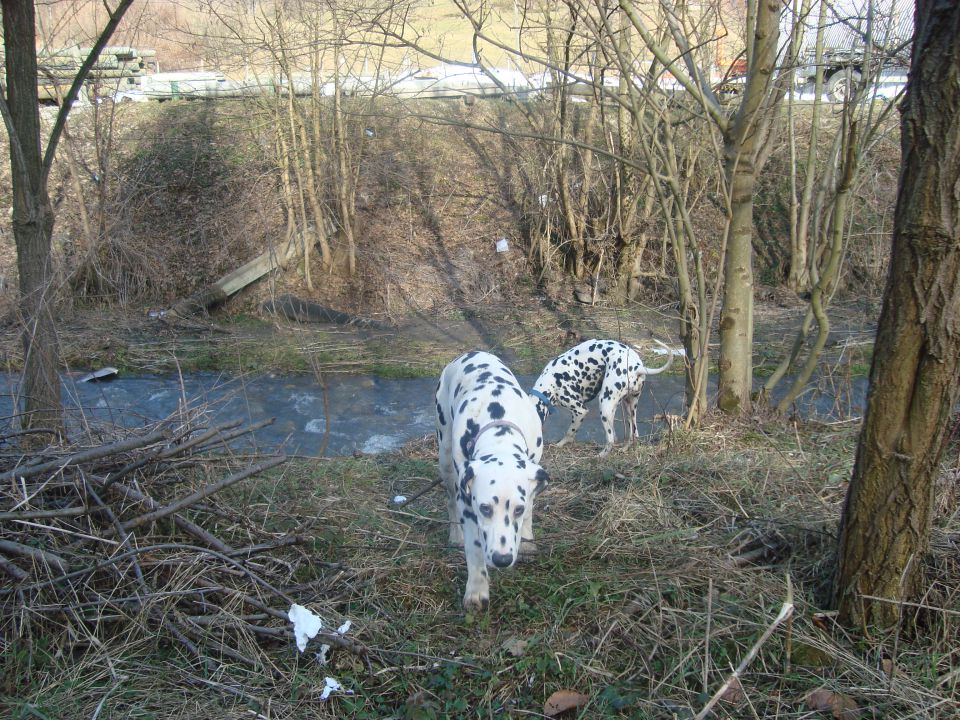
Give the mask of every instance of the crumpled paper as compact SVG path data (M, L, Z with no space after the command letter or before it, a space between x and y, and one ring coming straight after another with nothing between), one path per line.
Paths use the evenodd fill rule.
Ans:
M293 629L297 646L300 652L304 652L306 648L308 641L316 636L323 626L322 620L316 615L308 609L294 602L291 606L288 612L288 617L293 625Z

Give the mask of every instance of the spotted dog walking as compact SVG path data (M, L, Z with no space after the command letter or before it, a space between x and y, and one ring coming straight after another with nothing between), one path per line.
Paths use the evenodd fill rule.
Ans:
M546 365L530 393L541 419L555 406L570 410L572 417L566 433L556 446L561 446L573 440L587 413L586 403L599 396L601 420L606 434L606 444L599 456L604 457L611 451L616 441L614 422L617 406L622 403L627 420L626 441L638 436L636 417L637 402L647 376L662 373L672 365L674 352L662 342L655 341L668 352L668 360L662 367L651 369L646 367L636 350L620 341L595 339L585 341L558 356Z
M436 393L436 422L439 453L439 472L447 493L451 545L463 545L467 564L467 580L463 603L466 609L486 609L489 604L489 567L510 568L522 551L525 555L534 553L532 520L534 499L549 480L548 475L538 464L543 450L542 425L534 405L513 374L496 356L485 352L470 352L452 361L441 374Z

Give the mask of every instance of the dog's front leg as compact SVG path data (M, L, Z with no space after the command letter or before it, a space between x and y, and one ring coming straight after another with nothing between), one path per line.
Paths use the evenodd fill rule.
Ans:
M447 497L449 524L449 544L453 547L462 547L464 543L463 529L461 523L462 519L457 498L458 493L457 484L457 477L453 467L452 461L445 463L441 459L440 466L440 474Z
M523 561L527 561L531 560L536 556L538 549L533 536L532 518L533 512L532 503L529 503L524 514L521 530L521 545L518 560Z
M482 543L479 537L478 528L470 520L463 526L464 546L467 568L467 577L466 588L463 600L463 605L466 610L486 610L489 605L489 577L484 557Z

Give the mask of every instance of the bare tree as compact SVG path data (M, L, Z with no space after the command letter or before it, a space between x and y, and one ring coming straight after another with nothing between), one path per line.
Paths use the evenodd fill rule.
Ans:
M890 627L899 621L902 604L920 593L931 519L933 490L960 391L960 4L917 0L911 69L901 119L902 168L899 186L891 262L871 371L867 410L858 445L855 465L842 517L834 596L842 621L849 625Z
M55 321L52 312L54 290L51 249L54 215L48 191L48 178L69 113L91 68L133 0L121 0L109 14L109 20L64 98L45 147L41 149L41 128L38 102L35 10L32 0L2 0L6 74L6 84L0 84L0 109L9 137L13 192L13 229L17 249L24 362L24 374L21 388L23 427L47 429L53 436L62 434L62 405L58 372L60 359Z

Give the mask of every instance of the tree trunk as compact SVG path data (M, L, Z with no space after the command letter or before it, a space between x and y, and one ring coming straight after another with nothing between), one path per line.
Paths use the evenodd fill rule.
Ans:
M20 391L23 415L22 425L27 428L48 428L55 436L62 433L62 407L59 375L59 348L51 307L53 296L51 245L54 218L47 187L41 151L35 40L35 12L32 0L2 0L8 115L7 120L10 141L13 199L13 230L17 251L20 291L20 311L23 328L24 375Z
M725 170L730 201L728 242L724 260L724 297L720 320L719 406L725 413L738 414L747 412L751 408L753 312L753 198L758 168L758 154L766 128L771 121L768 94L777 56L778 28L780 4L777 0L761 0L757 3L756 24L748 49L751 53L747 84L735 119L724 132Z
M918 0L912 65L902 112L902 161L890 268L871 371L868 405L842 518L834 593L840 621L848 625L889 627L899 622L900 602L916 598L920 593L931 518L933 488L960 389L960 161L960 4Z

